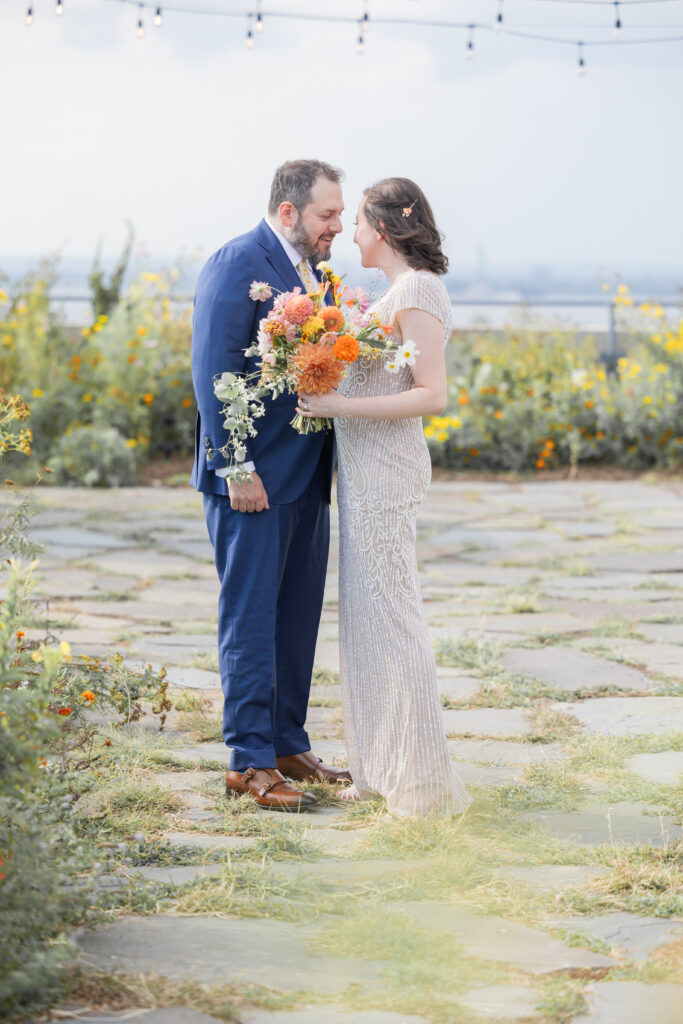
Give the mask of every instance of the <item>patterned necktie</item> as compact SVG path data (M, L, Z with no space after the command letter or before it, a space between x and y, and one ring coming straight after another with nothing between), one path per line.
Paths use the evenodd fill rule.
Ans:
M318 288L318 283L315 279L310 269L309 263L306 259L302 259L296 266L297 271L307 292L315 292Z

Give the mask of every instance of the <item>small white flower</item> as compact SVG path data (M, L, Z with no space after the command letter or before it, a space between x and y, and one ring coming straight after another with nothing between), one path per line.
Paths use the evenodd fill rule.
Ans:
M323 273L332 273L332 267L330 263L326 261L322 261L317 264L317 270Z
M254 301L266 301L272 297L272 287L266 282L252 281L249 291L249 297Z
M414 342L407 340L400 345L397 350L395 359L399 367L406 366L414 366L416 362L416 356L420 354L419 350L416 347Z
M397 373L402 366L394 359L385 362L385 368L388 372L393 373Z

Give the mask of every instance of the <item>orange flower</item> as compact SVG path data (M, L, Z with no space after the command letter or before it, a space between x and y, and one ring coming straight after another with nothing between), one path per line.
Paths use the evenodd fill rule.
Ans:
M143 402L147 405L151 405L154 399L154 398L153 394L149 393L145 393L143 396Z
M469 403L469 399L468 395L464 392L462 392L459 397L457 402L461 405L465 405Z
M87 702L92 703L95 699L95 694L91 691L85 690L81 692L81 697Z
M192 403L191 398L187 397L183 399L182 405L185 409L190 407Z
M129 363L133 363L136 361L137 357L135 354L132 354L128 355L127 360Z
M544 468L545 464L545 460L542 458L538 458L536 462L536 467L539 468Z
M392 325L385 324L381 324L380 326L382 331L387 334L391 334L392 333L394 329Z
M357 339L351 335L339 335L339 337L333 347L333 352L336 358L347 363L353 362L357 359L359 352L359 345Z
M590 409L594 408L594 402L590 400L585 401L585 408Z
M291 324L300 325L304 324L306 320L313 315L315 308L313 302L305 295L296 295L286 303L283 311L285 319Z
M473 457L475 457L479 455L479 450L476 448L470 448L469 450L469 454Z
M503 418L503 411L498 409L494 411L494 418L499 419Z
M328 345L300 345L294 358L294 362L298 370L298 391L312 394L323 394L335 388L341 381L344 371L343 365L335 356L334 352Z
M62 716L69 717L67 716L71 715L72 710L69 706L68 708L63 708L59 709L58 714Z
M344 322L344 316L339 308L335 306L324 306L319 310L318 315L323 321L326 331L335 331L342 327Z
M273 335L284 333L285 329L284 324L279 319L268 319L263 326L263 330L267 333Z
M17 639L20 639L24 637L24 632L20 630L18 630L15 635L16 635Z

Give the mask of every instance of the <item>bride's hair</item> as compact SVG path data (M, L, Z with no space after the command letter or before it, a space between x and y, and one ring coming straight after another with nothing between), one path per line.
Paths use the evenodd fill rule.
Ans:
M365 200L364 211L365 215L374 228L381 233L392 249L404 257L410 266L416 270L424 269L440 274L446 274L448 267L448 259L442 251L442 237L436 225L431 207L421 189L411 179L392 177L380 181L364 191Z

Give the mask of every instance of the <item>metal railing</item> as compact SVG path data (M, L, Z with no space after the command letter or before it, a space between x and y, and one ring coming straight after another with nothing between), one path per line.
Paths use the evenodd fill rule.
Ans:
M603 309L606 315L606 324L607 346L602 358L610 366L615 366L618 355L618 338L617 310L621 309L623 304L613 298L607 299L579 299L565 298L549 299L541 298L517 299L499 299L451 298L452 307L484 309L498 309L502 308L529 312L535 309L552 308L573 309ZM654 299L650 297L637 297L629 295L633 308L645 303L660 306L665 309L681 309L683 305L683 296ZM84 305L91 305L91 295L54 295L51 300L56 303L78 303ZM193 295L172 295L168 297L171 302L181 304L193 303ZM459 330L495 330L486 324L471 324L455 328ZM594 332L595 328L590 329L586 328L586 333Z

